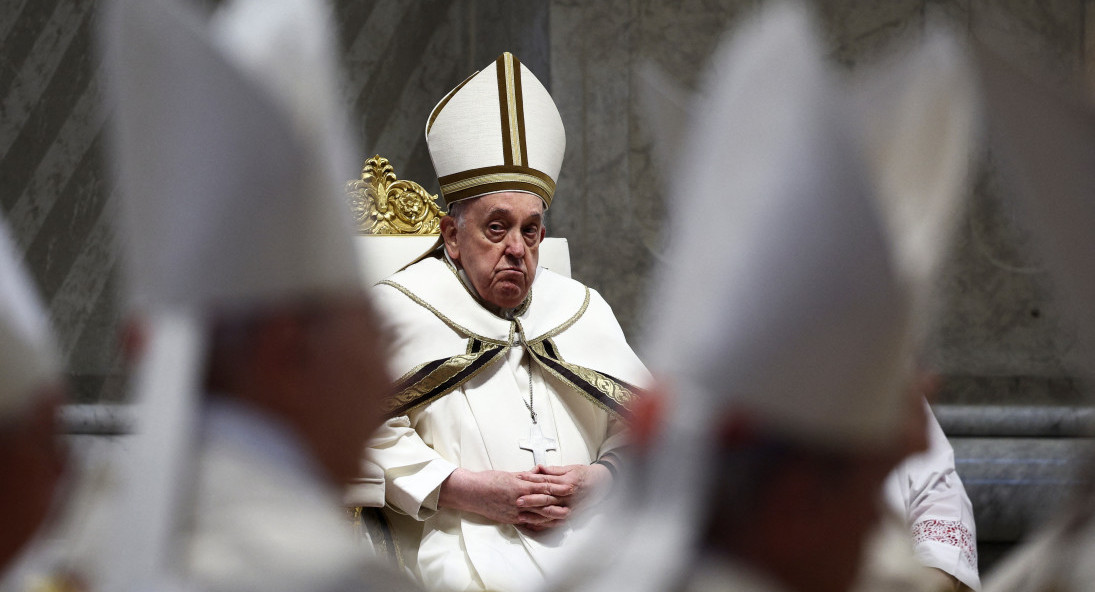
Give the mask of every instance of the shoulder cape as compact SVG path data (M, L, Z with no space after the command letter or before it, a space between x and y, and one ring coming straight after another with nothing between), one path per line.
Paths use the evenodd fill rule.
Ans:
M628 405L641 387L649 384L649 374L631 349L607 303L592 289L542 267L538 268L529 299L512 321L498 316L481 305L446 262L434 258L422 260L378 283L373 292L379 312L393 334L393 374L399 376L385 405L389 416L404 415L456 390L480 372L494 369L512 347L523 347L537 365L611 414L626 418Z

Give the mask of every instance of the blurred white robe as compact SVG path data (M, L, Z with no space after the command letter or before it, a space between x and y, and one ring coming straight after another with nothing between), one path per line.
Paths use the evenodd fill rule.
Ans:
M411 582L402 582L384 566L369 563L353 540L350 520L341 512L339 492L328 483L288 429L250 407L217 398L208 404L203 419L193 512L188 514L183 527L189 530L183 552L187 554L188 580L206 592L228 591L241 592L313 591L326 592L413 589Z
M408 398L370 442L369 458L385 470L388 511L401 559L432 589L526 590L542 582L578 539L596 512L573 517L564 525L542 533L530 533L471 514L436 508L441 483L457 468L514 472L534 469L533 455L518 444L528 438L532 420L524 402L529 399L529 355L521 342L522 332L539 356L532 364L533 405L544 434L558 443L546 456L548 465L588 464L625 443L624 422L613 408L624 405L634 386L649 385L649 373L631 350L608 304L593 289L544 268L537 268L529 305L511 321L490 312L474 298L453 268L445 260L427 258L394 275L373 290L374 304L393 335L393 371L401 391L420 397L433 387L435 396L416 407ZM445 390L444 381L451 378L453 363L472 376L454 389ZM434 368L434 378L421 379ZM420 388L401 389L412 383Z
M890 474L883 486L884 495L887 506L898 515L905 516L912 536L916 557L923 564L946 572L974 590L981 589L977 563L976 532L972 504L956 471L953 450L932 412L928 408L928 450L907 459Z

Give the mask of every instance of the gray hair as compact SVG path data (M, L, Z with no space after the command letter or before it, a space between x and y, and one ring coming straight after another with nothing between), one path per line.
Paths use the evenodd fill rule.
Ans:
M466 219L466 207L470 199L453 202L449 207L447 215L454 219L457 226L463 231Z

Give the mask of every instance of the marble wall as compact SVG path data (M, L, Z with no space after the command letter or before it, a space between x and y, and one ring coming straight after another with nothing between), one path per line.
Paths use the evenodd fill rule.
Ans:
M344 94L365 157L380 152L392 161L401 177L415 179L437 192L421 131L427 114L445 92L506 49L515 52L551 90L562 112L569 140L557 197L548 217L550 233L570 239L575 276L603 293L633 341L641 339L644 286L662 251L665 204L659 183L677 163L657 158L640 112L638 73L650 63L691 92L723 32L759 4L759 0L527 0L337 0L333 2L347 74ZM1072 463L1081 427L1062 435L1047 418L1087 404L1073 377L1077 342L1019 219L1007 205L1008 187L991 152L978 160L978 173L946 273L939 286L941 309L927 357L948 378L938 412L956 441L960 466L978 506L984 546L1016 539L1041 518L1021 508L1036 505L1045 488L1072 481L1056 469ZM118 263L110 225L114 196L103 162L104 127L111 109L102 103L102 75L92 42L96 4L93 0L0 0L0 210L10 223L49 305L81 402L123 399L124 374L115 336L120 319ZM815 2L833 58L851 70L878 57L893 40L921 35L928 26L945 24L989 45L1020 66L1062 88L1088 87L1095 67L1095 3L1091 0L820 0ZM1020 429L995 417L1033 417ZM720 224L714 216L710 227L696 231L718 233ZM1030 436L1040 436L1037 450L1029 447Z
M106 111L102 105L102 75L92 48L94 2L65 0L4 0L0 5L0 205L48 303L81 400L115 397L120 391L120 360L115 346L117 266L110 225L112 194L102 160Z

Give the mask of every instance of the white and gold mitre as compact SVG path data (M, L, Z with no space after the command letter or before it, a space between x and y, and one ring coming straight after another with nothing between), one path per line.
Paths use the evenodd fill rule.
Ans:
M427 144L446 204L499 191L518 191L538 195L548 207L553 196L565 148L565 131L557 108L548 92L536 77L509 52L498 57L494 65L472 75L447 94L431 112L425 130Z
M41 305L5 225L0 220L0 353L0 422L19 413L33 397L38 388L59 377L61 367L46 314Z

